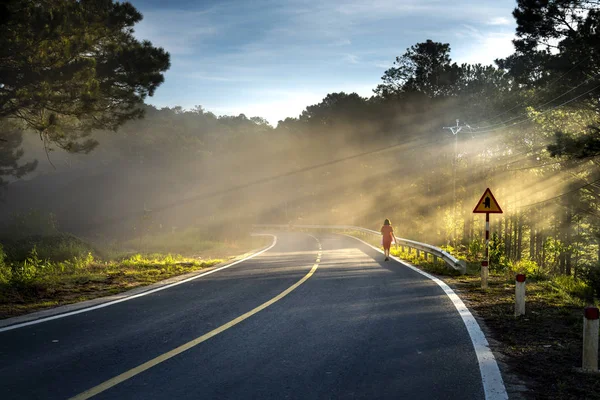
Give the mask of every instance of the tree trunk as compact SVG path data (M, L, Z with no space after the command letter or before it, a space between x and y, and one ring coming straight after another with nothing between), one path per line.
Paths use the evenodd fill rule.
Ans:
M536 232L536 224L535 217L536 219L535 213L532 213L529 219L529 229L530 227L529 234L529 260L534 261L536 260L536 245L537 241Z
M516 259L517 261L521 260L522 256L522 252L523 232L523 216L521 213L519 216L518 214L517 229L517 235L516 233L517 238L516 255Z
M507 217L505 220L504 238L505 248L505 253L510 260L511 257L511 250L512 248L511 243L511 218Z
M571 275L572 259L572 224L573 214L572 209L570 206L566 211L565 240L565 244L566 248L565 253L565 274L569 276Z

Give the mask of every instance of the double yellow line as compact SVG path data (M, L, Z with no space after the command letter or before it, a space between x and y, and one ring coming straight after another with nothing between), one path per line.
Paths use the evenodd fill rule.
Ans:
M71 398L71 400L81 400L88 399L113 387L179 354L184 352L201 343L215 336L236 325L280 300L296 289L310 278L318 268L322 253L320 249L316 262L308 273L296 283L281 293L277 296L229 322L199 337L142 364L102 383Z

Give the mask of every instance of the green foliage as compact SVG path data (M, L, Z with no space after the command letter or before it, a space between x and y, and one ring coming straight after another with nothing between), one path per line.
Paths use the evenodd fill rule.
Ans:
M593 301L595 289L590 283L572 276L566 276L556 276L551 279L551 285L557 290L563 291L570 296L576 298L589 302Z
M597 2L592 0L576 0L572 1L550 0L541 2L536 0L518 0L514 14L517 24L517 40L514 41L516 52L505 60L500 61L499 66L506 69L519 83L538 88L552 81L551 90L538 91L538 96L541 103L567 91L578 89L574 94L584 94L594 89L597 84L597 80L589 78L598 75L597 61L600 57L600 33L597 28L600 24L600 12ZM585 107L596 112L596 120L587 127L578 127L577 131L585 130L586 134L578 137L565 134L564 128L555 129L552 133L557 132L555 143L547 148L553 156L564 156L568 158L579 158L598 155L600 139L600 122L597 116L600 106L594 96L581 96L575 103L568 105L573 108Z
M85 253L83 250L92 246L83 246L76 255L54 261L42 256L36 244L30 248L23 260L11 259L9 253L5 253L0 244L0 312L3 316L14 315L37 308L57 305L59 301L64 302L80 301L110 293L117 293L137 286L153 283L180 274L191 272L220 263L223 259L209 259L189 258L173 254L137 254L118 260L100 260L90 251ZM60 252L56 254L49 253L52 258L56 259Z
M15 178L19 178L33 171L37 166L37 160L20 165L19 162L25 151L20 147L23 140L23 132L8 121L0 120L0 186L4 185L7 176Z
M9 264L7 264L6 255L3 248L1 244L0 245L0 284L4 284L10 281L12 274L12 272Z
M419 43L409 48L403 56L397 57L392 68L388 69L382 78L384 83L378 86L375 92L383 97L396 96L403 92L424 94L429 97L447 96L456 91L457 83L461 76L461 70L456 63L451 64L450 57L450 45L427 40L423 43Z
M389 253L414 265L418 265L428 272L439 275L454 276L460 275L460 272L453 269L447 266L443 261L439 260L435 263L431 257L426 260L422 257L417 257L415 249L411 253L407 252L402 252L400 248L393 247Z
M571 135L564 132L556 132L555 137L555 142L547 147L552 157L560 157L565 156L577 159L586 159L600 155L600 127L588 126L582 135Z
M302 123L307 123L313 125L327 126L329 128L334 128L340 125L345 126L352 119L359 118L365 120L369 120L369 115L370 107L366 99L361 97L355 93L348 94L342 92L338 93L333 93L329 94L318 104L307 106L298 119Z
M45 145L52 143L70 152L90 152L97 143L87 137L92 129L115 129L126 121L143 115L139 107L147 96L151 96L164 79L162 73L169 68L169 55L163 49L153 47L149 41L138 41L133 34L133 26L143 18L129 2L52 0L10 0L3 3L5 19L0 24L0 70L2 70L0 98L0 118L15 118L42 136Z
M38 210L28 210L30 211L16 213L12 215L8 222L3 230L6 232L5 235L9 235L13 239L20 239L33 236L51 236L59 234L57 217L52 213L45 213Z
M31 283L36 280L37 277L43 274L48 267L48 262L39 258L36 247L33 247L24 261L20 263L13 263L12 266L11 282L16 285L25 285Z
M449 244L444 245L440 246L440 248L448 253L452 254L454 253L455 255L456 249L454 247Z
M11 260L20 262L26 259L31 249L35 247L41 258L53 261L61 261L76 258L76 257L83 258L90 254L98 254L98 251L88 243L76 237L69 234L57 234L59 235L43 236L39 235L24 237L16 239L10 239L8 238L2 239L6 252Z
M567 247L559 238L553 237L548 237L544 242L543 247L545 251L545 255L544 264L548 266L548 269L553 270L557 270L559 265L559 259L560 255L566 251Z
M120 264L125 267L148 268L153 268L160 266L168 268L180 263L185 263L192 266L200 266L202 265L200 261L187 259L179 255L166 254L166 255L157 253L145 255L137 253L121 261Z
M71 261L66 261L65 263L73 268L73 269L78 270L84 269L88 267L94 263L95 261L94 257L91 252L88 252L84 257L78 256L74 256Z
M485 248L485 244L483 240L478 238L470 241L468 245L468 250L467 259L470 260L480 260L481 258L482 252L483 252Z
M490 239L489 246L489 253L490 271L497 272L501 272L506 270L508 266L508 260L505 254L505 248L504 244L495 231Z
M547 274L542 271L541 267L534 261L526 259L522 259L514 262L509 262L510 271L511 271L513 277L516 274L525 274L527 277L527 279L541 280L546 278Z
M591 289L595 296L600 298L600 264L596 264L594 265L585 265L580 268L580 275L582 280L587 283L587 284Z

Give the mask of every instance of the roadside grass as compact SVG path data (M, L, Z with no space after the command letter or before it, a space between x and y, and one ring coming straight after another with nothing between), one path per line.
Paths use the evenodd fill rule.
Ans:
M434 274L453 276L461 275L459 272L446 266L444 262L438 258L436 263L430 255L426 260L424 253L421 252L419 257L414 249L412 252L404 251L403 252L400 246L392 246L390 250L390 254L421 268L427 272ZM345 234L356 237L376 247L382 248L381 245L380 238L376 237L373 235L365 234L359 231L347 231ZM469 266L467 263L467 271L469 274Z
M236 242L200 241L198 248L193 248L193 239L183 241L183 245L172 247L186 251L188 255L177 254L168 251L169 244L159 245L160 238L155 238L157 246L148 245L145 249L153 249L149 254L128 250L132 244L126 242L120 247L97 248L78 238L68 235L55 236L27 238L19 241L1 240L4 246L0 245L0 318L7 318L47 308L91 299L118 293L141 286L147 285L176 276L208 268L264 245L269 241L262 237L245 238ZM216 257L208 253L221 255ZM32 246L25 252L28 245ZM166 250L161 252L155 249Z
M491 274L488 281L488 289L480 289L480 277L466 275L455 277L444 276L440 277L453 287L474 314L483 320L490 336L494 339L493 348L499 359L508 367L508 371L516 376L526 384L528 390L520 394L526 399L600 399L600 382L598 375L579 372L582 351L583 307L590 304L580 297L581 289L579 282L566 284L559 279L528 280L526 285L526 316L514 317L514 296L515 290L514 277L503 274Z
M504 271L490 273L487 289L481 289L480 272L480 263L472 260L467 261L467 274L461 275L442 264L416 257L416 253L399 252L392 247L392 254L442 279L453 288L473 313L483 324L486 335L492 339L492 348L501 364L511 398L572 400L579 399L600 399L600 375L580 372L582 351L583 307L590 305L599 305L593 290L585 281L571 276L552 276L542 273L539 268L528 262L515 263L507 266ZM515 276L517 272L527 272L526 295L526 316L514 317L515 287ZM358 232L346 232L378 247L382 245L377 238L366 236ZM521 383L525 383L527 390L518 387ZM458 258L466 259L466 254L459 254ZM518 382L513 382L515 375Z

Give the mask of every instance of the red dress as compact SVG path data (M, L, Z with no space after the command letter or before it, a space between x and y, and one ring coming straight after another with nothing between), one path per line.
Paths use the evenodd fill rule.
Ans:
M393 227L390 225L383 225L381 229L381 232L383 236L382 241L384 249L390 249L393 239Z

